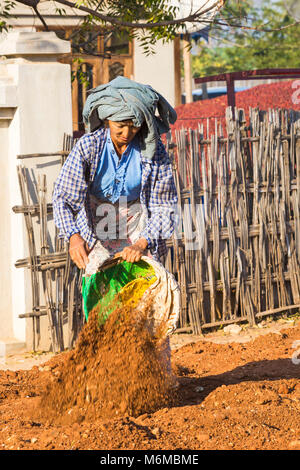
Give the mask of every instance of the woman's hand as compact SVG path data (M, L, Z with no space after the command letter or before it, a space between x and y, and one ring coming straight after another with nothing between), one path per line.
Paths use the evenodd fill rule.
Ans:
M148 241L144 238L140 238L138 241L131 246L125 247L122 252L117 253L114 257L120 256L125 260L132 263L134 262L138 262L141 258L148 245Z
M76 265L79 269L85 269L87 264L88 264L88 255L90 250L89 249L86 243L80 235L81 234L77 233L71 236L69 240L69 250L70 256L72 260Z

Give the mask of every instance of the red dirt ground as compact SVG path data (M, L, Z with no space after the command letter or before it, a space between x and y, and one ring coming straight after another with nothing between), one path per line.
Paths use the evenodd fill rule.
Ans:
M98 418L63 425L37 420L32 410L38 407L43 387L52 380L57 380L60 365L69 353L59 354L40 367L34 366L31 370L13 371L0 371L0 449L52 449L153 450L252 449L300 450L300 365L291 360L300 348L294 341L300 340L300 324L277 333L268 333L246 343L217 344L205 341L198 341L172 351L173 369L179 380L179 401L174 405L135 417L126 415L109 418Z

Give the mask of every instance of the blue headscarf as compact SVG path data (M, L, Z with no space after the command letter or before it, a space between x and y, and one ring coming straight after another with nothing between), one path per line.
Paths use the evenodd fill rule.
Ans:
M122 76L119 76L107 84L101 85L91 90L90 91L83 110L83 118L89 133L102 126L105 119L116 121L132 120L134 126L141 127L140 133L141 139L141 150L144 157L151 160L155 153L159 135L168 132L170 123L173 124L177 118L177 114L171 105L156 91L151 86L138 83ZM159 116L154 115L157 109Z

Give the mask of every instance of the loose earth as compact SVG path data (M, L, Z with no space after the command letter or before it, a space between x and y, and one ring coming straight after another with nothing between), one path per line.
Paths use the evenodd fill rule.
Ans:
M118 401L112 391L110 396L112 404L101 414L101 406L96 406L97 402L105 402L104 385L101 393L87 387L88 395L78 391L77 399L67 391L71 389L70 380L85 350L83 336L81 347L55 356L41 367L35 366L30 370L0 371L0 449L124 449L128 450L183 449L195 450L208 449L279 449L300 450L300 365L297 353L300 336L300 324L280 332L266 334L246 343L215 344L207 341L197 341L172 351L173 372L179 381L179 388L172 388L163 374L158 375L160 381L153 391L153 381L158 371L156 367L150 372L147 354L157 366L159 360L148 337L144 338L145 351L133 333L131 337L131 353L136 346L135 360L143 357L141 377L148 377L143 391L136 383L126 397L123 386L126 382L126 373L131 374L122 361L120 366L122 382L117 389L123 397ZM57 389L59 415L51 413L50 401L45 400L45 390L49 390L49 397ZM92 385L91 377L97 377L97 352L94 356L93 374L85 374L85 384ZM86 359L82 369L77 369L77 375L81 378L89 364ZM124 344L121 340L120 331L114 331L120 340L119 349L124 352ZM103 385L107 380L110 387L114 385L114 379L109 380L102 373ZM129 395L134 391L138 398L132 402ZM111 344L107 341L106 346L107 360ZM39 412L44 399L44 414ZM90 412L92 408L97 411L93 417ZM133 377L138 378L137 367ZM76 388L81 384L77 379ZM62 371L66 372L63 379Z

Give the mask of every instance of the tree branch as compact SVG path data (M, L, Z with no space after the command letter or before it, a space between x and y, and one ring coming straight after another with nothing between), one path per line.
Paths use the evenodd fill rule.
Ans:
M212 10L217 7L221 8L227 0L217 0L212 6L207 8L199 13L199 10L195 13L183 18L165 21L154 23L148 23L136 22L138 23L125 22L115 17L109 16L104 15L90 8L71 2L67 0L55 0L56 2L69 7L81 10L93 16L98 18L107 23L115 24L116 25L136 29L149 29L174 25L180 25L187 22L196 22L197 20L201 20L201 17ZM30 2L32 0L25 0Z
M188 16L183 18L153 23L136 22L134 23L122 21L116 17L109 16L102 14L97 11L82 5L78 5L75 3L68 0L55 0L55 2L87 13L92 16L101 20L104 22L127 28L138 29L152 29L160 27L165 27L175 25L179 26L189 22L191 23L199 21L203 23L210 24L214 23L215 25L239 28L246 30L265 32L271 32L280 31L300 24L300 20L296 21L293 23L278 28L270 29L265 29L266 23L259 26L253 27L241 24L229 24L229 23L216 20L209 20L201 17L216 8L219 10L224 6L227 0L218 0L211 6L202 11L200 9L196 12ZM18 2L34 8L37 6L40 0L15 0ZM97 7L98 8L102 2L100 1Z
M21 3L24 4L33 8L37 7L37 6L40 1L41 0L16 0L19 2L17 3Z
M37 6L34 6L32 7L38 17L44 26L45 30L48 31L49 31L48 25L47 24L43 17L38 10Z

